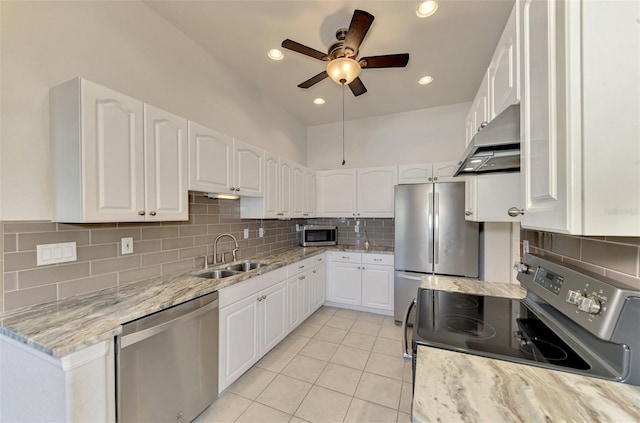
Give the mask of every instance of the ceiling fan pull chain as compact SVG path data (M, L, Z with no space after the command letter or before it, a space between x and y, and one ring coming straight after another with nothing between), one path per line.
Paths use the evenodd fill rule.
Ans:
M344 119L345 113L345 104L344 99L345 85L346 84L342 83L342 154L343 158L342 163L343 167L346 163L345 158L345 122L344 124L345 118Z

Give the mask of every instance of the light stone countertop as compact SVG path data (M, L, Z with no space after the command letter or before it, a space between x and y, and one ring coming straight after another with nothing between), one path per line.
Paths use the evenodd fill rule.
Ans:
M111 339L122 332L122 324L221 289L298 261L329 251L342 251L393 254L393 249L388 247L371 247L367 250L357 246L340 245L329 247L297 247L281 252L246 258L238 261L252 260L267 263L269 265L234 276L218 280L206 279L192 275L197 269L170 275L161 276L139 282L24 308L0 315L0 333L54 357L58 358L80 350L105 340Z
M519 284L500 283L496 282L480 281L476 279L460 278L447 276L430 275L422 277L421 288L434 290L454 292L516 299L521 299L525 297L527 293L527 289Z
M534 422L603 422L628 423L640 421L640 387L631 385L542 368L424 346L420 346L417 355L417 369L413 407L413 423L434 422L477 422L481 423Z
M587 421L628 423L640 421L640 387L579 375L425 346L418 346L412 417L414 423L433 422L501 423L512 422L582 422ZM526 296L526 288L519 285L487 282L460 278L437 276L424 276L421 286L428 289L521 299Z

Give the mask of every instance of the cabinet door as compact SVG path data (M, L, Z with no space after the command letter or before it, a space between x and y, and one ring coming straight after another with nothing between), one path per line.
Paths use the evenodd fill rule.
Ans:
M362 266L362 305L368 307L386 310L393 310L394 304L393 293L393 271L393 267L387 266L366 264Z
M233 138L190 121L189 126L189 189L197 191L235 194L235 190L231 190L233 178L232 168L233 158Z
M357 216L364 217L394 217L394 188L397 183L397 167L382 167L380 168L366 168L357 170Z
M286 287L288 282L285 280L261 292L261 323L262 327L261 332L261 338L262 342L261 349L261 356L270 350L285 337L288 332L288 319L287 306L288 300Z
M265 162L264 183L265 187L264 200L264 218L276 218L278 212L279 178L279 157L268 152L265 152Z
M143 118L143 103L139 101L95 84L82 80L82 112L84 120L82 124L84 188L84 221L140 221L145 219L144 163Z
M398 166L398 184L410 184L432 182L433 167L431 163L421 163L423 164L403 165Z
M284 159L280 158L279 163L279 184L278 207L277 217L292 217L292 171L293 167L292 163Z
M489 67L489 85L491 92L489 96L490 102L489 119L494 118L512 104L518 104L520 100L519 89L519 51L517 25L517 15L518 3L516 2L507 22Z
M489 80L488 71L486 72L472 105L474 127L473 134L474 134L480 130L489 122Z
M223 390L253 365L260 357L260 343L259 339L260 327L259 303L254 295L221 309L219 316L220 321L219 370L219 392Z
M317 172L318 184L318 202L319 208L318 213L318 217L350 217L355 216L356 210L356 169L344 169L346 170L327 171Z
M563 33L562 19L556 17L556 13L561 4L548 0L523 0L520 5L520 18L522 31L521 50L523 77L522 81L521 124L521 151L522 193L524 197L524 215L522 221L523 226L558 232L568 232L569 226L567 208L566 175L566 137L559 137L557 129L562 122L562 104L558 104L558 97L563 89L557 86L558 63L557 58L562 56L556 36Z
M326 267L324 263L316 266L312 269L312 305L311 310L312 312L316 310L323 305L325 301L326 289Z
M451 162L442 162L433 164L433 181L442 182L457 182L461 180L460 177L455 177L453 176L458 167L458 162L455 161Z
M237 193L242 196L255 196L259 197L263 195L264 157L264 150L243 143L234 139L234 150L233 154L234 158L233 164L234 180L233 186L235 187Z
M520 181L520 172L514 173L505 173L477 175L477 191L476 195L477 205L476 220L482 222L517 222L521 221L521 216L512 217L508 214L508 210L513 207L521 210Z
M297 218L302 218L304 214L306 199L306 193L305 168L297 164L293 164L292 171L292 187L291 191L292 213L292 217Z
M304 320L311 315L312 311L313 284L313 276L312 269L311 269L300 275L301 285L301 298L302 320Z
M316 208L317 194L316 190L317 186L316 177L316 172L310 169L307 169L305 175L306 186L305 193L306 200L305 205L305 209L302 217L316 217Z
M465 146L469 144L476 132L476 129L474 121L474 111L473 107L471 107L467 116L465 120Z
M188 157L187 134L187 120L149 105L145 105L145 150L146 220L155 221L188 220Z
M330 286L328 291L329 295L329 300L338 303L357 305L361 305L361 264L352 263L334 262L331 265L331 276L329 280Z
M302 317L301 306L301 281L300 276L297 275L287 279L288 312L288 330L289 332L296 328L302 322L301 315Z

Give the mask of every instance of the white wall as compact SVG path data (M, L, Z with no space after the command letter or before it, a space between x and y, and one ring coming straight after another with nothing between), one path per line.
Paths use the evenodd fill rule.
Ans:
M48 96L49 88L76 77L81 76L275 153L302 164L306 162L306 128L281 108L262 96L256 87L240 79L229 69L139 1L8 2L0 0L0 55L2 59L0 70L1 115L0 186L0 219L5 220L51 219L52 212L49 155L49 119Z
M345 121L345 142L346 168L366 167L427 162L454 161L460 159L465 147L465 134L464 121L472 103L462 103L445 106L418 110L373 118ZM307 166L317 170L323 170L341 168L342 152L342 122L307 127Z

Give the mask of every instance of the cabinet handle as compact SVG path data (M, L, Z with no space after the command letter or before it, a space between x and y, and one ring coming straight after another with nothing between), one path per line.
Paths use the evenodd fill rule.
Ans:
M152 216L156 216L156 212L155 211L151 211L149 214Z
M322 261L323 259L322 258L318 258L317 261Z
M377 262L382 261L382 259L378 259L374 258L373 260L375 261L379 261Z
M283 213L277 213L278 216L282 216L285 214Z
M299 266L299 269L303 269L305 266L306 265L303 265Z
M471 211L467 210L466 212L465 210L465 215L467 216L471 216L473 213Z
M520 209L516 207L510 207L507 212L509 216L514 217L516 217L521 214L524 215L524 209Z
M263 300L267 298L266 294L265 296L264 294L262 297Z
M478 127L478 132L480 131L488 125L488 122L486 121L482 121L484 122L481 122L479 129Z
M303 216L308 216L308 214L307 213L303 213Z
M257 300L259 302L263 301L262 300L262 297L258 297Z
M139 211L138 214L142 216L144 216L146 214L145 211Z
M342 256L342 259L350 259L350 257L346 256Z

